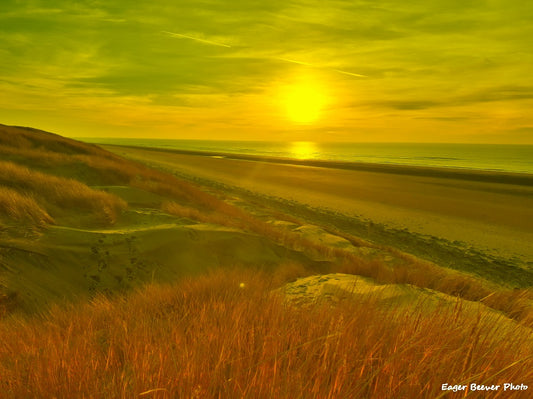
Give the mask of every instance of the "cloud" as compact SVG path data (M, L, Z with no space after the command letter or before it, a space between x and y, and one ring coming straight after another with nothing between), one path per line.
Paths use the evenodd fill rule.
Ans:
M458 116L451 117L435 116L428 116L426 117L415 117L412 119L428 120L432 121L453 122L457 122L468 121L476 118L472 117Z
M446 0L402 2L387 0L378 3L365 0L289 0L221 2L217 0L159 0L156 6L149 0L71 2L57 0L23 2L5 0L0 18L1 90L9 90L13 103L25 103L25 109L56 107L58 119L66 117L65 109L82 102L84 96L108 106L125 98L138 98L146 116L151 106L154 113L168 115L171 109L181 113L182 108L190 112L190 125L198 115L217 111L217 115L231 114L251 96L263 97L263 104L268 102L274 85L287 84L301 76L309 75L321 80L335 100L330 106L336 113L334 122L324 122L320 127L343 126L346 131L358 129L363 121L376 124L379 116L395 123L390 109L436 126L446 119L470 130L475 121L464 117L464 110L490 118L490 110L496 107L525 115L521 107L533 98L530 74L533 67L530 39L533 35L533 6L525 1L483 2L475 0ZM241 113L235 120L248 118L272 118L265 106L253 112ZM254 120L246 119L242 125L253 126ZM9 113L9 103L4 101L5 114ZM437 114L446 107L446 115Z
M505 101L524 100L533 99L533 86L506 85L508 86L501 86L488 88L463 96L457 98L457 103L471 103L482 102Z
M385 100L387 101L374 102L370 104L373 106L377 106L395 109L398 110L418 110L431 108L444 105L442 103L437 101L431 100Z
M172 37L189 39L200 43L218 46L223 47L231 48L231 46L226 44L221 43L210 40L198 38L199 37L194 37L189 35L174 33L175 32L162 31L162 33L164 33Z
M533 100L533 86L497 86L488 88L477 90L467 94L459 95L450 95L439 100L426 99L406 100L386 100L368 103L367 105L396 109L397 110L420 110L441 107L452 107L465 106L475 104L491 102L511 102L523 100Z

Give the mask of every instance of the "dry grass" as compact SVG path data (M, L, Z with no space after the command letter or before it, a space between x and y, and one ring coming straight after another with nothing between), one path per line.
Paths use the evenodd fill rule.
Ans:
M152 169L138 162L130 161L115 155L97 146L80 142L49 133L33 129L12 127L0 125L0 154L6 159L18 164L28 165L32 171L72 178L92 185L114 185L118 184L129 185L139 188L182 202L193 204L203 209L215 210L224 203L193 185L175 177L171 174Z
M97 298L91 305L78 308L51 310L47 316L26 320L18 318L5 319L0 325L0 389L4 398L95 397L206 398L437 398L443 383L501 384L507 382L531 384L533 380L533 353L530 330L513 328L510 323L496 320L485 313L473 315L458 306L429 313L414 306L382 308L373 297L360 303L342 302L335 308L319 305L303 310L287 306L270 294L275 276L255 271L219 271L209 275L181 282L175 286L151 286L122 299ZM509 397L509 393L500 390L489 397ZM483 394L470 397L487 397Z
M23 196L30 195L47 203L63 208L72 208L90 211L108 222L113 223L121 212L127 205L123 200L111 194L92 189L86 185L76 180L63 178L34 171L15 163L0 161L0 184L17 191ZM27 207L25 212L31 214L36 206L41 207L34 202L26 201Z
M216 212L203 211L171 202L167 202L162 205L162 210L174 215L187 218L205 223L210 223L232 227L255 233L287 247L297 250L302 250L311 255L333 260L334 264L331 271L336 272L354 274L372 278L380 283L391 284L409 284L422 288L429 288L450 295L473 301L481 301L488 306L501 311L524 324L533 327L533 292L529 290L512 290L504 291L494 285L477 278L452 270L440 267L434 264L400 252L389 249L402 261L393 265L387 264L379 260L366 259L345 250L311 241L293 232L284 230L261 220L235 206L227 204L219 205Z
M101 210L110 221L114 221L125 205L115 197L89 188L86 184L99 185L127 185L145 190L165 197L184 205L193 206L200 212L211 214L211 218L216 218L215 213L220 213L225 216L219 218L221 223L227 217L236 215L239 220L249 218L244 212L203 191L197 186L177 178L171 174L152 169L140 163L123 159L96 146L78 142L49 133L31 129L11 127L0 125L0 154L14 162L0 161L0 183L25 193L31 193L36 200L45 199L62 207L75 207ZM29 165L28 169L20 164Z
M36 129L25 127L8 126L0 124L0 145L6 146L11 148L28 149L36 148L44 152L53 152L65 154L101 154L102 150L98 146L84 143L70 139L51 133Z
M0 153L5 159L13 161L0 165L0 182L6 185L29 188L16 179L24 174L35 173L37 177L44 172L49 177L53 175L59 178L68 178L91 185L128 185L148 191L187 205L193 205L202 211L216 212L221 211L226 214L233 208L219 199L205 192L196 186L170 174L150 168L140 163L124 159L94 145L79 142L53 134L33 129L12 127L0 125ZM21 166L29 165L25 171L19 170L16 176L12 178L8 175L9 169L2 173L1 168L5 166L13 169L14 164ZM45 185L38 187L34 185L34 189L43 189Z
M53 134L34 129L22 128L0 125L0 155L5 159L29 166L33 169L72 178L96 185L115 184L127 184L131 179L149 169L139 164L127 161L95 145L80 142Z
M30 196L22 194L12 189L0 185L0 216L14 219L20 222L41 227L54 222L54 221L46 211Z

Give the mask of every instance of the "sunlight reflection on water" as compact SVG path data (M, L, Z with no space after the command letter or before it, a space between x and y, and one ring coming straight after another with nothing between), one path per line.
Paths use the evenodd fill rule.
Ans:
M290 142L290 152L292 157L298 159L312 159L316 157L318 150L317 144L313 142L303 141L296 142Z

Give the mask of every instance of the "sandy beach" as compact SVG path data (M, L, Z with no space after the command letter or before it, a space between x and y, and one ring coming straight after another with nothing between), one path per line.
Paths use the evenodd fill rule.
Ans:
M530 244L533 240L533 178L528 175L382 165L325 163L318 167L316 162L297 161L292 164L279 160L268 160L250 157L238 159L214 155L186 154L182 152L108 146L104 146L115 153L169 170L243 188L261 194L299 202L310 206L324 208L377 223L381 223L396 229L405 229L415 233L461 242L476 249L507 258L517 258L529 263L533 258L533 249Z

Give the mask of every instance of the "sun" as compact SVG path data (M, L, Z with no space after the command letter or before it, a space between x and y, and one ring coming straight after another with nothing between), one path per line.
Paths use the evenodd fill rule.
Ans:
M285 104L288 118L293 122L299 124L311 124L315 122L320 118L326 102L326 98L323 89L315 83L305 81L296 83L294 85L287 87L285 97Z

